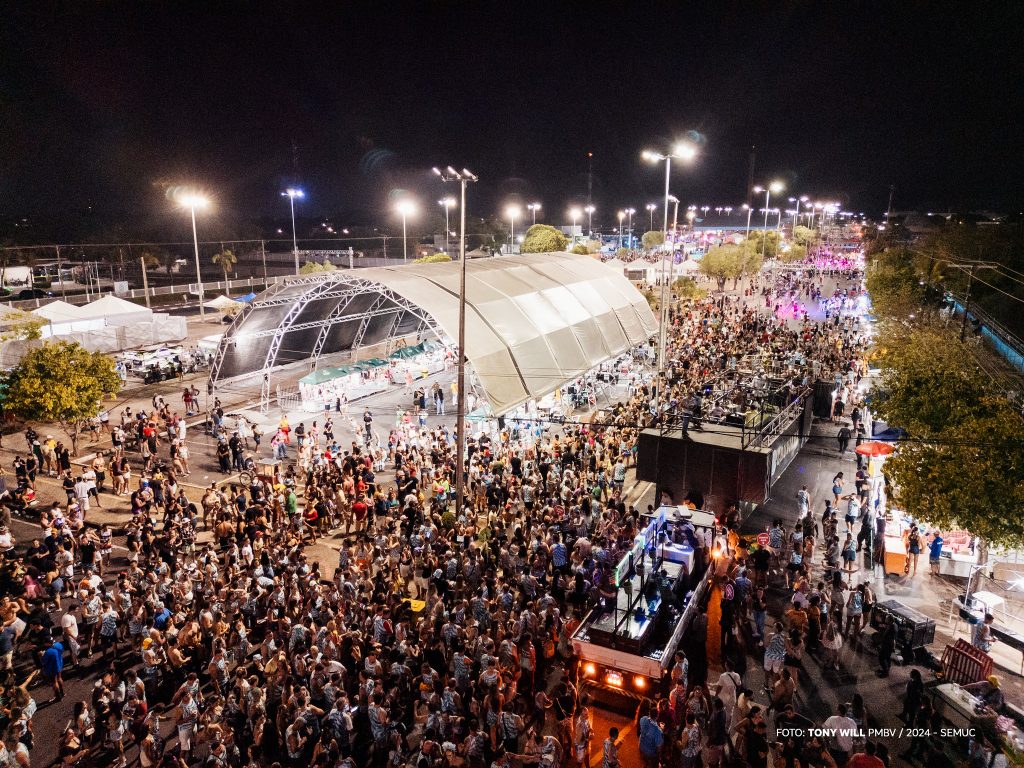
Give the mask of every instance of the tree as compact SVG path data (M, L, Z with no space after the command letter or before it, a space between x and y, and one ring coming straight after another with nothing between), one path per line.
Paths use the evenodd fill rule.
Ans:
M866 270L866 285L876 312L883 317L894 318L904 320L921 307L924 291L911 253L907 248L898 247L888 249L876 255Z
M412 263L438 263L451 262L452 260L449 255L442 253L435 253L415 259Z
M817 238L817 231L808 227L799 225L794 228L793 237L794 242L807 248L814 243Z
M660 231L646 231L642 237L642 245L644 249L651 250L664 244L665 240L664 232Z
M588 255L589 251L588 247L582 243L578 243L572 247L570 252L577 255Z
M700 270L703 274L716 280L719 291L724 291L726 280L731 278L736 279L743 274L746 261L746 249L740 246L730 244L712 247L700 262Z
M565 251L569 239L556 228L548 225L540 224L534 224L527 231L520 249L520 253L541 253Z
M693 278L689 277L678 277L672 284L673 293L677 299L688 302L701 299L705 297L707 292L698 286Z
M319 263L307 261L300 267L299 274L311 274L324 271L323 265Z
M144 250L140 255L143 268L148 272L149 269L158 267L160 264L159 249L152 249L150 250Z
M621 247L616 250L615 254L616 258L618 258L621 260L626 258L630 253L629 248Z
M25 420L44 422L55 422L70 435L74 452L78 453L78 438L83 427L99 413L103 398L117 394L121 383L112 360L100 352L89 352L77 343L55 342L28 351L7 377L6 409Z
M799 243L793 243L783 247L779 252L779 260L785 263L794 263L804 261L807 256L807 250L806 246Z
M760 254L763 250L763 259L768 260L775 259L778 252L780 241L779 233L775 230L764 231L751 233L747 241L753 245Z
M237 262L237 257L231 249L225 248L212 256L212 262L220 266L223 272L225 283L229 280L228 274L231 269ZM229 295L229 286L225 285L225 295Z

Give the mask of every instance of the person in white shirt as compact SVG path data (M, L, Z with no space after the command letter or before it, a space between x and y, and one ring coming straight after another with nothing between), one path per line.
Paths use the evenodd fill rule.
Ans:
M823 730L830 733L829 740L829 750L839 765L845 764L846 758L852 750L857 723L847 715L847 707L846 703L840 703L837 708L837 713L825 720L822 726Z
M61 625L64 638L69 650L72 664L78 665L79 661L80 645L78 641L79 633L78 621L73 610L69 610L62 615L61 620Z

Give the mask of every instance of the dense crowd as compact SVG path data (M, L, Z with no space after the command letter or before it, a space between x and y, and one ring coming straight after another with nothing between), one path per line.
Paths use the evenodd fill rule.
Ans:
M341 446L342 424L279 425L271 444L285 458L271 476L252 472L251 484L214 484L192 499L179 480L190 473L185 421L166 403L154 399L152 413L123 413L111 432L113 452L77 477L58 460L52 470L66 477L67 502L42 509L40 536L7 560L0 653L8 669L3 707L6 759L26 766L36 696L13 659L30 658L58 701L64 697L63 669L92 662L97 681L91 698L76 702L59 751L64 765L85 765L104 749L123 765L137 747L140 766L416 766L589 765L590 744L600 745L604 768L618 768L616 734L595 734L587 698L578 694L570 637L586 612L613 585L612 568L633 541L641 513L623 499L640 429L684 411L700 416L700 399L745 361L756 360L762 371L786 370L799 385L817 377L855 384L862 345L849 321L788 321L772 312L773 303L798 292L820 291L820 279L792 274L751 283L740 297L713 297L672 308L664 398L649 375L631 375L624 396L597 421L556 423L531 419L495 419L476 427L467 444L465 506L456 509L454 433L425 417L443 410L444 398L421 393L382 430L369 409L360 417L336 414L353 439ZM658 725L665 745L650 753L655 734L648 724L640 729L641 752L657 763L691 765L704 747L722 747L723 717L750 765L759 765L761 723L730 628L749 617L764 644L772 711L790 716L794 673L784 662L807 648L838 652L844 635L855 638L866 590L816 586L801 561L815 537L806 524L785 568L795 606L809 614L767 630L763 584L794 537L774 534L775 560L761 563L761 555L728 574L721 595L728 669L709 690L698 638L672 668L673 690L640 722ZM106 475L129 506L125 557L112 557L112 530L85 525L90 503L107 502ZM224 470L253 469L261 435L254 424L225 429L220 413L218 457ZM304 555L304 547L328 534L339 537L337 567L329 574ZM21 464L18 486L35 484ZM197 544L198 532L211 531L211 541ZM709 558L698 550L695 571ZM170 738L160 719L174 723Z

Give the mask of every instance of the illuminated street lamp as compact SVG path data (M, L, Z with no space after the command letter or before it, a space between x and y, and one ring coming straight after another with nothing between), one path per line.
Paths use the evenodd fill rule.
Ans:
M403 262L407 263L407 217L415 214L417 210L415 202L409 198L403 198L396 203L395 210L402 216L403 242Z
M210 201L206 196L197 192L186 192L177 196L177 201L182 207L190 210L193 233L196 274L201 319L205 321L204 291L200 267L196 222L196 210L208 208Z
M587 205L583 210L588 216L588 235L592 236L593 232L592 223L592 216L596 209L594 205Z
M700 210L702 211L705 217L706 217L709 210L710 210L710 206L704 205L705 206L701 206Z
M466 393L465 379L466 343L466 265L465 240L466 187L469 182L476 182L479 178L465 168L460 172L449 166L443 171L435 167L432 171L444 182L459 182L461 187L460 222L460 290L458 336L457 388L456 399L456 453L457 457L455 469L456 503L458 514L462 515L465 495L465 482L464 459L466 447L465 413Z
M762 259L764 258L766 245L770 195L773 192L778 194L785 190L785 185L780 181L772 181L766 188L758 186L753 188L754 193L764 192L766 196L765 207L764 230L762 238Z
M632 238L632 216L636 213L636 209L632 208L626 208L625 212L628 216L628 247L631 248L633 247Z
M746 235L746 239L750 239L749 238L751 223L751 217L753 209L752 207L746 204L742 204L741 208L747 210Z
M574 207L569 210L569 215L572 221L572 241L574 246L576 243L576 233L577 219L582 215L582 211L578 207Z
M510 253L514 248L515 239L514 224L516 218L521 215L521 209L519 205L512 204L512 205L507 206L505 213L510 221Z
M619 248L621 249L623 246L623 221L626 215L624 211L621 210L617 212L617 216L619 224L618 231L619 229Z
M793 233L795 236L795 228L798 224L800 213L800 206L802 202L807 202L809 198L806 195L798 197L792 197L788 198L789 202L795 203L795 209L793 213Z
M657 206L655 203L648 203L645 207L649 213L650 217L650 222L649 226L650 230L653 230L653 216Z
M542 207L540 203L535 202L527 205L527 209L532 212L532 223L536 225L536 220L537 212Z
M697 156L697 146L689 142L680 142L669 152L662 154L647 150L642 153L642 157L649 162L665 161L664 211L663 229L665 240L668 241L668 208L670 193L671 160L675 158L685 162L690 162ZM669 250L665 247L662 258L662 280L660 302L660 335L659 344L657 393L659 405L665 401L663 392L664 386L664 373L667 339L667 326L669 317L666 294L667 288L666 262Z
M297 245L295 218L295 200L304 198L304 193L301 189L293 188L289 188L280 195L288 197L290 205L291 218L293 234L293 250L295 266L295 274L299 275L299 259Z
M450 231L449 220L449 209L457 205L457 201L452 197L447 197L438 201L438 204L444 208L445 214L445 252L450 258L449 245L449 235Z

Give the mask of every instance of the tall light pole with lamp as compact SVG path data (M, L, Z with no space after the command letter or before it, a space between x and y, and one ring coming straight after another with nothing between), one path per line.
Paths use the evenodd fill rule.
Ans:
M193 236L197 286L201 320L205 320L204 289L201 274L196 222L196 210L208 208L210 201L206 196L197 192L187 192L178 196L177 201L180 205L190 211Z
M515 241L514 228L515 219L521 214L521 209L519 205L512 204L506 207L505 213L510 222L510 245L509 252L513 254Z
M569 215L572 222L572 243L574 247L576 244L576 232L577 220L582 214L581 209L574 207L569 210Z
M466 442L465 415L466 391L465 380L465 367L466 355L465 348L466 326L466 266L465 243L466 193L467 184L478 180L477 176L465 169L459 172L449 166L443 171L435 167L432 171L444 182L459 182L461 189L460 220L460 274L457 382L456 405L457 409L456 436L456 494L457 514L462 515L465 495L465 482L464 459Z
M650 230L653 230L653 216L656 209L657 205L653 203L648 203L645 207L649 214L650 219L649 224Z
M531 211L532 215L532 224L536 224L537 211L542 207L540 203L535 202L527 205L527 209Z
M445 214L445 252L450 258L449 241L450 228L449 221L449 209L457 204L456 200L452 197L446 197L438 201L438 204L444 208Z
M628 240L627 247L632 249L633 245L632 238L632 220L633 216L636 212L636 209L632 208L626 208L625 211L628 217L628 221L627 225L628 229Z
M749 239L750 230L751 224L751 217L753 210L752 206L744 204L740 207L747 210L747 215L746 230L745 239Z
M619 225L618 229L619 231L619 249L623 249L623 236L624 230L623 225L623 221L626 215L624 211L621 210L617 212L617 216Z
M670 193L671 160L675 158L685 162L691 162L696 156L698 147L688 142L681 142L670 151L663 154L647 150L642 153L642 158L649 162L665 161L664 205L663 209L664 217L663 228L665 240L668 241L668 208ZM667 279L665 266L669 249L665 247L662 257L662 279L660 303L660 330L658 360L658 372L657 389L659 405L664 402L663 385L667 338L667 325L669 316L666 297Z
M407 244L407 217L416 213L416 206L414 201L409 198L403 198L396 203L395 210L402 216L403 245L403 262L408 263Z
M765 207L764 230L762 236L762 259L764 259L766 247L770 194L773 192L778 194L785 190L785 185L780 181L773 181L766 187L757 186L752 189L756 193L764 192L766 196Z
M596 210L595 206L591 205L588 205L583 209L586 214L587 212L588 220L588 236L593 236L592 218L593 214Z
M795 210L793 220L793 233L795 236L795 229L798 224L800 215L800 205L807 202L809 198L806 195L802 196L789 198L788 200L795 203Z
M285 197L288 197L290 205L291 218L293 237L293 250L295 266L295 274L298 275L300 271L297 243L295 216L295 200L304 198L304 193L301 189L293 188L289 188L280 194Z

